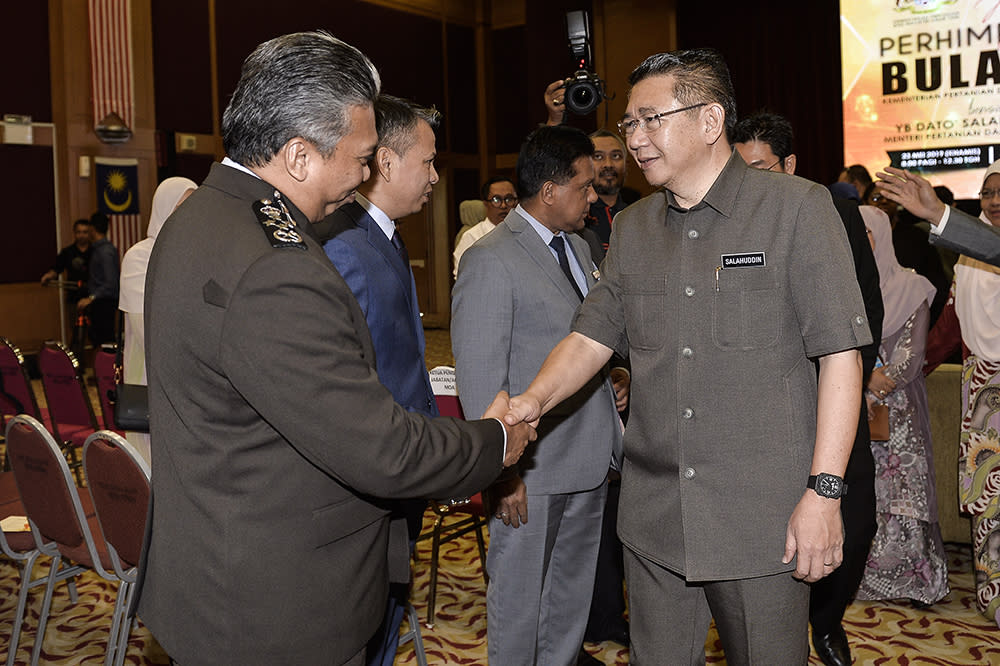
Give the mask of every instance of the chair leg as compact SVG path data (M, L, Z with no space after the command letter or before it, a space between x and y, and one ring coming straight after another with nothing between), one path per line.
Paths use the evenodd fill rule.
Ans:
M137 624L136 619L134 615L128 615L128 609L131 607L136 589L136 584L133 582L129 584L128 593L123 606L123 622L119 629L120 633L118 640L118 648L115 662L115 666L123 666L128 647L129 639L133 630Z
M407 603L406 613L410 627L410 631L413 635L414 648L418 666L427 666L428 664L424 648L418 615L415 609L411 603Z
M104 666L113 666L117 658L117 654L119 643L119 636L122 625L124 621L125 606L126 598L129 594L130 583L124 580L120 581L112 616L112 622L109 630L108 641Z
M32 587L30 579L34 565L39 553L35 550L24 562L23 569L21 573L21 587L18 596L18 600L16 612L13 623L8 648L8 656L6 662L6 666L13 666L15 662L17 650L29 589Z
M61 447L67 459L70 468L73 472L76 483L78 487L84 487L83 476L83 466L78 456L77 449L71 442L65 441Z
M440 542L440 536L441 527L444 517L443 515L438 515L433 528L432 539L432 549L430 565L430 581L428 603L427 619L426 624L427 628L433 628L435 622L436 608L436 592L438 561Z
M76 585L75 578L71 577L66 579L68 591L70 599L71 604L76 604L78 600L78 594Z
M40 654L44 641L45 632L55 584L61 569L62 561L61 555L55 555L52 561L44 593L42 608L40 613L36 637L31 656L31 666L38 666Z
M483 519L477 516L476 519L476 526L475 531L481 564L482 573L484 581L487 585L489 581L486 566L486 551L483 530L485 523Z

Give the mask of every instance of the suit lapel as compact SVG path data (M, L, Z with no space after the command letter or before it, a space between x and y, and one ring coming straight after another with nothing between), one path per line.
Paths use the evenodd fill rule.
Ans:
M587 288L587 294L596 283L596 279L594 276L593 260L590 252L589 247L584 239L575 233L563 234L567 240L567 244L574 255L584 275Z
M385 260L390 267L392 272L398 280L410 303L411 309L415 307L411 297L413 286L412 275L408 266L404 266L399 254L383 231L370 215L358 203L357 205L361 212L357 219L357 225L367 231L367 241Z
M579 304L579 299L566 277L552 252L527 221L513 210L505 219L504 223L508 225L518 241L526 252L553 283L560 292L573 304Z

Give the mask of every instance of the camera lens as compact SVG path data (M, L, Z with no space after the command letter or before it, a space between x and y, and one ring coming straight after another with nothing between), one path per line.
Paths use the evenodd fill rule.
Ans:
M588 114L595 109L599 101L598 92L593 84L588 81L583 81L572 84L567 92L567 105L570 111L576 114L583 115Z
M580 85L573 91L572 100L575 106L580 107L589 106L595 96L591 86L587 85Z

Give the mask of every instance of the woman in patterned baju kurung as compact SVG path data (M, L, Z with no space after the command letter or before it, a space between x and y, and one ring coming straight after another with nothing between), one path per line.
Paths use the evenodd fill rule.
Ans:
M876 368L868 385L870 399L889 405L890 436L888 441L871 441L876 468L876 498L877 530L857 597L861 599L909 599L921 605L932 604L948 594L947 563L937 518L935 485L926 390L923 372L925 346L929 322L929 305L937 291L927 279L899 265L895 258L890 223L884 212L869 206L861 206L861 212L872 237L885 311L880 354L885 366Z
M962 415L958 466L960 511L971 514L977 605L980 612L1000 625L1000 434L1000 291L1000 269L963 255L955 268L955 276L949 301L929 337L928 367L932 368L956 348L960 339L963 350L962 395ZM1000 227L1000 160L987 169L981 193L982 221Z

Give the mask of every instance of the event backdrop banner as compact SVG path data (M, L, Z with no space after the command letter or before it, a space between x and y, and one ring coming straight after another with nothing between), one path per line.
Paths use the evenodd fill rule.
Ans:
M982 170L1000 156L1000 0L841 0L842 99L844 115L845 165L864 164L872 174L889 164L923 173L935 183L947 185L958 198L976 198L982 182Z

